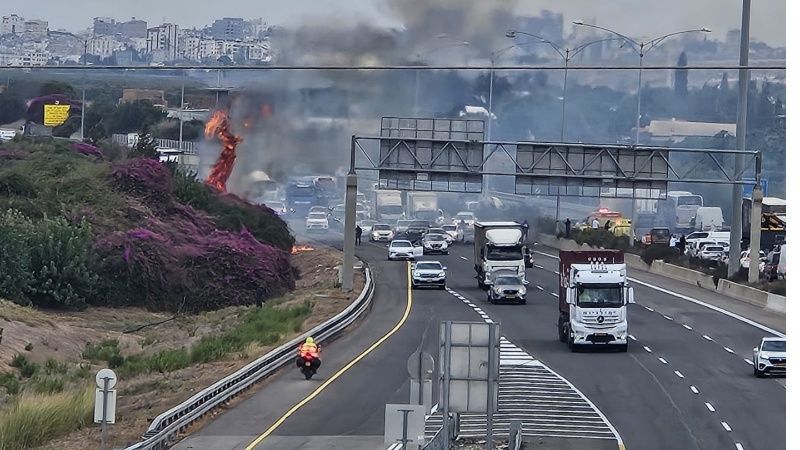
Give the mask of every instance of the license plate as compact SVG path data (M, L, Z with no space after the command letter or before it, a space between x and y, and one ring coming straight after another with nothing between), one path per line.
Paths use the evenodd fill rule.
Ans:
M776 363L775 366L778 367L784 367L787 365L784 363Z
M310 366L311 364L311 362L310 361L306 361L305 364L305 366Z
M509 298L515 298L515 295L511 294L508 294L504 297Z
M595 336L602 337L604 337L608 335L607 333L596 333Z

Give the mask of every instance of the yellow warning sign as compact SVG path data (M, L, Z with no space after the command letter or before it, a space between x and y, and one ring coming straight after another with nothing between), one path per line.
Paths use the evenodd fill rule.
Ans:
M70 105L52 104L54 105L44 105L44 125L53 127L61 125L68 119L69 115Z

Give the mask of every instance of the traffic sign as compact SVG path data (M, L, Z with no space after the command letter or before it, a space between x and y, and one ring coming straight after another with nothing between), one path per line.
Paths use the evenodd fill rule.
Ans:
M114 371L110 369L101 369L96 375L96 384L99 389L113 389L116 385L117 381L117 377ZM108 379L108 386L105 385L105 379Z
M44 105L44 126L53 127L63 125L69 117L70 104L63 105L61 104L54 104L52 105Z
M408 358L407 365L408 372L412 380L418 381L420 377L420 364L421 362L422 376L423 380L428 380L432 379L434 370L434 360L432 355L426 352L421 352L417 351Z

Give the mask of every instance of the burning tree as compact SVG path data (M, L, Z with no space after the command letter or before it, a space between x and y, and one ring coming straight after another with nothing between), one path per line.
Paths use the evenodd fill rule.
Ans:
M211 185L223 192L226 192L227 182L232 172L236 157L236 146L243 141L241 137L234 134L231 130L229 119L229 115L227 110L216 111L205 127L205 133L207 137L217 136L223 144L223 150L210 172L206 181Z

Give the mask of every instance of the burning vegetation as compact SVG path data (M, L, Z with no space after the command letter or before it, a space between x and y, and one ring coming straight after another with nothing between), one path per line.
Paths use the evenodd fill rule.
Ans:
M236 146L243 141L242 137L234 134L231 129L228 110L220 110L216 111L205 127L205 133L208 138L215 136L219 138L223 145L223 150L211 170L206 180L206 182L223 192L227 192L227 182L233 170L236 157Z
M298 254L302 252L313 251L314 249L315 248L309 246L297 245L298 246L293 246L291 250L291 254Z

